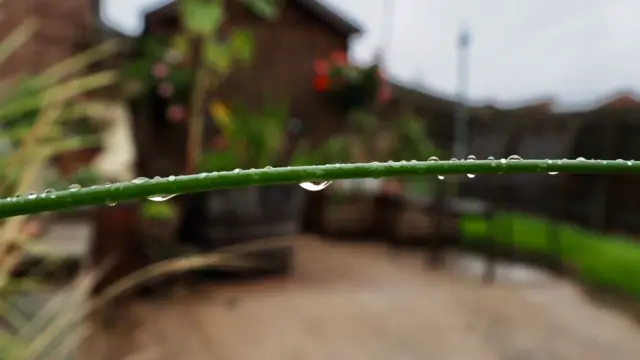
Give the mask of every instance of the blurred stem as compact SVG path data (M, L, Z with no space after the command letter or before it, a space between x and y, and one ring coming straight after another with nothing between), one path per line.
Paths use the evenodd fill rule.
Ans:
M4 170L8 173L14 172L16 167L20 164L27 162L26 156L31 153L33 148L40 137L41 133L46 132L45 130L50 128L51 124L55 121L56 117L61 113L61 106L57 106L53 108L46 107L40 114L31 130L24 138L16 152L12 153L10 157L7 161ZM4 193L7 189L8 183L4 183L0 184L0 194ZM49 97L47 93L45 96L45 104L49 103Z
M114 54L119 49L121 44L119 40L110 40L99 45L56 64L45 70L41 77L46 85L52 84L57 82L68 76L81 71L91 64Z
M21 46L28 41L30 37L34 34L37 29L37 21L32 18L25 21L8 35L4 40L0 41L0 65Z
M194 41L196 42L196 69L195 73L194 84L190 98L189 112L190 118L188 125L188 132L186 157L186 173L192 173L196 171L201 158L204 126L203 108L207 94L208 83L210 74L203 60L203 56L202 51L204 43L207 40L197 36Z

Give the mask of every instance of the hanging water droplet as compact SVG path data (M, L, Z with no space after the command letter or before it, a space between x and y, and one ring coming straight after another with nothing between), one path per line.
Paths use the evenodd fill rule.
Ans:
M311 191L319 191L324 189L328 187L332 182L333 181L325 181L319 184L315 184L311 182L305 182L300 184L301 187L306 190Z
M476 161L476 157L474 155L470 155L467 157L467 161L471 162ZM468 173L467 176L469 178L475 178L476 175L471 173Z
M68 187L69 192L70 191L76 191L81 189L81 186L78 184L73 184Z
M556 175L559 173L557 172L548 172L548 174L552 175Z
M149 196L147 199L152 201L159 202L165 201L170 199L174 197L175 195L176 194L172 194L170 195L157 195Z
M509 161L519 161L523 160L520 156L516 155L511 155L506 159Z
M149 179L145 177L139 177L131 181L132 183L137 184L141 184L147 182Z
M432 156L428 158L427 162L438 162L440 161L438 157L434 156ZM437 178L440 180L444 180L445 178L445 177L441 175L437 175Z

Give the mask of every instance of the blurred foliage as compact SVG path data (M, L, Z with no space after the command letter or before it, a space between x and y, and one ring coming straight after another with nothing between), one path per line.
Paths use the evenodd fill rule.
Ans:
M108 42L62 61L39 73L0 79L0 164L3 170L0 176L0 196L7 197L42 190L47 187L59 185L63 180L51 165L52 158L62 153L99 145L96 127L90 126L85 109L89 101L84 95L114 84L119 80L116 70L108 70L92 73L86 71L86 67L112 54L119 48L116 42ZM43 319L64 314L63 310L76 311L74 307L65 308L68 304L60 304L54 311L53 306L46 306L42 311L25 317L10 300L16 291L25 291L26 280L10 278L22 256L20 249L28 248L30 238L21 231L27 220L26 216L3 219L0 223L0 314L4 324L10 324L9 328L4 326L0 334L0 358L8 359L42 358L44 351L49 355L50 334L58 334L62 328L53 325L49 327ZM28 19L0 42L0 64L22 45L29 41L39 25L36 20ZM66 180L94 184L99 181L89 169L76 174L76 178ZM25 334L35 329L39 330L29 336Z
M147 200L142 203L141 212L143 219L156 220L171 220L176 219L178 215L178 211L174 205L174 204L169 201L158 201Z
M208 147L211 150L204 153L198 170L208 171L232 170L238 168L251 168L264 167L281 162L287 142L288 135L287 130L289 120L287 104L267 101L261 110L256 111L237 103L229 109L219 102L213 104L210 111L211 119L219 133L212 140Z

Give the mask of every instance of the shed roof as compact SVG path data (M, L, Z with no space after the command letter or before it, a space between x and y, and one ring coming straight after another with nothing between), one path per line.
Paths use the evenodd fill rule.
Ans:
M349 19L344 15L326 5L323 0L288 0L296 3L316 16L341 33L347 36L358 34L362 31L356 23L353 20ZM146 12L145 16L154 13L170 11L176 2L172 0L170 3L150 10Z

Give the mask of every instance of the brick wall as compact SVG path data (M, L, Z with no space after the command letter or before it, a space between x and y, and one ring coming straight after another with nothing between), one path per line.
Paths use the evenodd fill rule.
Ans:
M38 32L31 37L29 41L0 65L0 79L14 74L38 72L76 53L79 45L88 34L92 19L94 0L4 0L0 12L0 39L4 39L14 29L28 18L36 18L39 22Z

